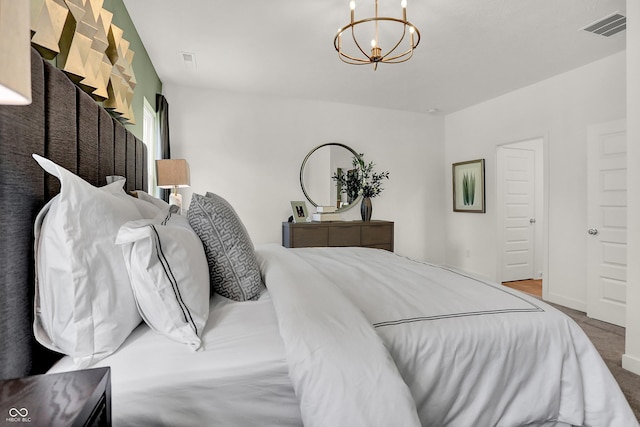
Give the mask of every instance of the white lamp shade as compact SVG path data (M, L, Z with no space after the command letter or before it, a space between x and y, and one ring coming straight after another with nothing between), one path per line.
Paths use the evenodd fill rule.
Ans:
M161 188L169 188L188 187L190 184L190 180L189 165L185 159L168 159L164 160L156 160L157 186Z
M31 53L30 46L30 2L26 0L0 0L0 104L11 105L26 105L31 103L31 68L30 57Z

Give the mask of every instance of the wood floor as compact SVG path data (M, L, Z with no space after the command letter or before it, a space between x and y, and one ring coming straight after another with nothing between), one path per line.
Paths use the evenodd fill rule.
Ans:
M508 287L522 291L531 294L540 298L542 297L542 279L529 279L531 280L526 280L507 282L503 282L502 284Z

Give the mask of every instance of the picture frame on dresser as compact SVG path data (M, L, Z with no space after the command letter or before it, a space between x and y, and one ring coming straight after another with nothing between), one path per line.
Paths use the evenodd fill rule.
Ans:
M485 200L485 163L484 159L477 159L463 162L453 163L452 168L453 212L486 213Z
M291 201L291 205L293 220L294 223L306 222L309 216L308 210L305 201Z

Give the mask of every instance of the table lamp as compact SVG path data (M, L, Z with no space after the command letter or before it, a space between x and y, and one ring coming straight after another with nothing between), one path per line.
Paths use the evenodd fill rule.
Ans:
M182 188L190 186L190 180L189 165L185 159L166 159L164 160L156 160L156 166L157 186L160 188L172 188L173 191L169 199L169 204L179 206L181 214L182 210L182 196L177 191L178 187Z
M29 1L17 0L0 0L0 59L0 105L26 105L32 102L31 89L30 9Z

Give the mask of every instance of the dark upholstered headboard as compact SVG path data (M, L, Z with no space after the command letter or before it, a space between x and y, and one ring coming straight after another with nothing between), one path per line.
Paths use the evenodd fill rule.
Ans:
M41 154L97 186L105 185L107 175L119 175L127 177L126 190L147 189L146 146L115 120L88 95L76 87L65 74L44 60L32 48L32 104L28 106L0 106L0 202L2 207L0 217L0 259L2 263L0 270L0 380L45 372L60 355L48 351L38 344L33 337L33 301L34 287L33 228L34 220L41 207L59 191L60 185L57 179L46 174L31 157L32 153Z

